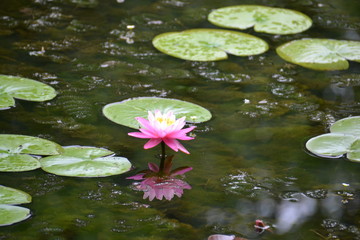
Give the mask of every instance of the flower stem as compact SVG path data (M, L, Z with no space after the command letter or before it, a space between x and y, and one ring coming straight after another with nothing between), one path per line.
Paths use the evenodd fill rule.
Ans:
M161 155L161 160L159 170L159 172L163 172L164 167L165 163L166 154L165 151L165 144L162 140L161 145L162 152Z

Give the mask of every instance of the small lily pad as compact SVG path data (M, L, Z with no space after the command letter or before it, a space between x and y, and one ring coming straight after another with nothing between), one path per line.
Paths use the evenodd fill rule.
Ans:
M74 146L64 147L64 152L60 155L53 156L42 158L40 161L42 169L47 172L62 176L81 177L103 177L120 174L129 171L131 167L131 163L126 158L113 156L111 151L104 149L92 147Z
M22 135L0 134L0 171L7 172L16 172L33 170L39 168L40 164L37 158L30 155L54 155L59 154L62 150L61 146L51 141L35 137Z
M292 41L279 46L276 50L280 57L287 61L304 67L316 70L343 70L348 68L349 66L348 60L360 62L360 41L335 40L333 39L302 39Z
M338 121L333 124L330 129L331 133L323 134L310 139L306 144L306 148L311 152L319 156L326 157L340 157L347 153L348 160L360 162L360 139L359 135L360 127L360 117L349 117Z
M228 28L241 29L241 30L253 27L255 31L273 34L293 34L305 31L312 26L312 20L308 16L300 12L294 10L255 5L238 5L236 6L231 6L217 9L211 12L208 16L208 20L213 24L217 26Z
M30 217L30 210L26 208L22 207L9 205L5 204L0 204L0 226L6 226L25 220Z
M0 109L6 109L15 106L14 98L23 100L34 101L45 101L53 99L56 95L55 89L52 88L52 87L38 81L33 80L26 78L4 75L0 75Z
M0 185L0 226L10 225L17 222L22 221L30 217L30 210L22 207L12 206L14 204L31 203L31 196L24 192L13 188L7 187Z
M215 29L192 29L180 32L170 32L157 35L152 41L155 48L164 53L181 59L193 61L213 61L227 59L229 54L240 56L247 56L260 54L268 50L268 44L263 40L254 36L247 34L234 31Z
M116 123L132 128L139 129L139 123L135 119L135 117L140 117L147 118L149 111L155 112L155 110L159 110L164 113L170 111L171 111L175 114L176 118L186 117L186 121L194 123L204 122L210 120L212 116L210 112L206 109L198 105L188 102L175 99L171 99L152 97L143 97L139 98L128 99L120 102L113 103L106 105L103 109L103 114L110 120Z

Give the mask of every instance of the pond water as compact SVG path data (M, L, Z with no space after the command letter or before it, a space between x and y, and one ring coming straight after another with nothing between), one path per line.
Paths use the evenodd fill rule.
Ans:
M344 117L360 115L360 64L352 62L348 70L325 72L311 70L287 63L276 54L275 47L291 40L308 37L360 40L360 2L335 0L226 0L27 0L2 0L0 6L0 73L35 79L53 86L59 95L51 101L39 103L16 100L16 108L0 111L0 133L31 135L51 140L64 146L75 145L103 147L129 159L135 168L126 174L104 178L75 178L55 176L40 170L17 173L0 173L0 184L28 192L33 198L32 203L23 205L32 210L31 218L16 224L0 228L0 239L137 239L169 239L200 240L214 234L234 235L250 239L360 239L360 165L343 159L328 159L311 156L304 148L305 142L312 137L327 132L331 124ZM156 160L159 149L143 150L144 141L126 135L133 130L113 123L104 117L101 110L106 104L140 96L153 96L179 99L198 104L210 110L213 116L210 121L198 124L195 130L196 140L183 143L191 154L176 153L174 162L175 166L191 165L194 169L186 175L186 181L193 187L180 198L176 197L170 201L142 200L142 193L132 189L132 181L125 178L147 167L147 162ZM257 33L250 29L243 31L264 39L270 46L269 52L249 57L231 57L227 60L216 62L193 62L177 59L158 52L151 44L152 38L159 33L197 28L216 28L205 19L212 9L239 4L257 4L294 9L303 12L313 19L313 27L303 33L283 36ZM262 220L273 229L259 236L254 230L255 219ZM126 28L130 25L136 26L132 31Z

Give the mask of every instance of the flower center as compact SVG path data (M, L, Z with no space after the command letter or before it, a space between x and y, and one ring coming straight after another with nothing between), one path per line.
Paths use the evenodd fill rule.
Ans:
M156 120L157 121L161 124L166 124L164 125L169 126L175 123L175 119L163 117L157 117Z

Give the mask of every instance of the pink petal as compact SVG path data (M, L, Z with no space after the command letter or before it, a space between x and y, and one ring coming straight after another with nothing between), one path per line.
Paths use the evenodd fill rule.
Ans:
M144 128L149 129L151 129L152 128L148 120L141 117L137 117L135 118Z
M143 133L139 132L131 132L127 134L130 136L131 136L139 138L151 138L149 136Z
M187 154L190 154L180 142L176 141L177 142L177 146L179 150Z
M154 147L160 143L161 143L162 140L159 138L152 138L144 145L144 149L148 149Z
M142 173L141 173L130 177L128 177L126 179L139 180L145 179L142 177L146 174Z
M163 140L165 144L175 151L177 152L178 151L178 147L176 142L178 141L172 138L164 138Z

